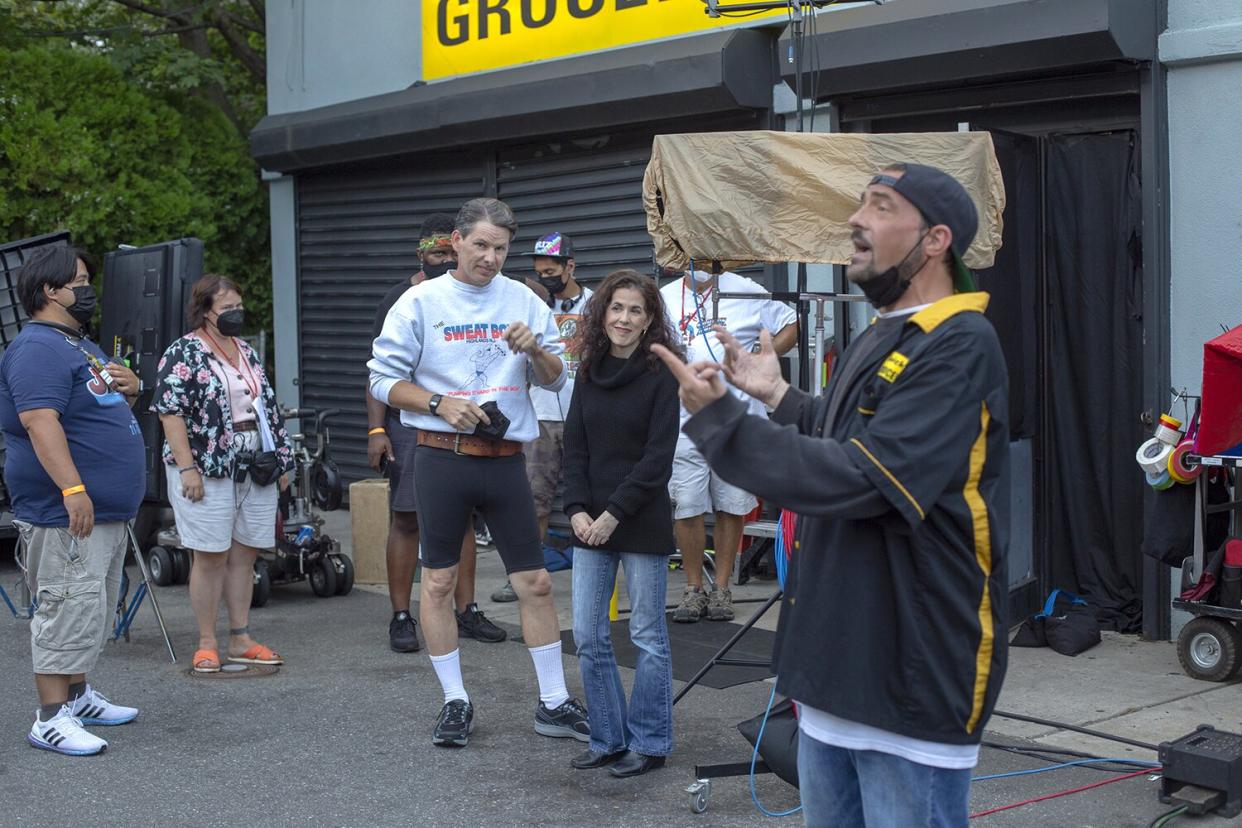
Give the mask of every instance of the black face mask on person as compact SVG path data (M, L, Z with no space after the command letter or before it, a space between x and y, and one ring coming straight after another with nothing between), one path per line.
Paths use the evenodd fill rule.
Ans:
M245 322L244 309L233 309L218 314L216 322L216 326L222 335L229 336L237 336L241 334Z
M541 275L537 277L539 284L549 293L549 304L552 304L552 299L559 293L564 290L567 284L565 277L561 275L549 277Z
M422 269L425 279L433 279L441 276L457 267L457 262L450 259L438 264L423 264Z
M874 307L879 308L890 306L903 296L914 277L918 274L931 258L925 258L922 264L907 276L902 276L902 271L912 255L920 248L927 234L925 231L908 253L895 265L865 281L857 282L860 288Z
M80 325L86 325L93 317L97 304L97 296L93 287L89 285L82 285L71 288L75 298L74 303L64 308Z

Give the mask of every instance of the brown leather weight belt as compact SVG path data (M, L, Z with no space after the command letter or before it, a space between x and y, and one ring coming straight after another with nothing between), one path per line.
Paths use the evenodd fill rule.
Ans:
M418 429L417 445L452 451L456 454L492 458L512 456L522 451L522 444L516 441L504 440L495 441L486 438L458 433L447 433Z

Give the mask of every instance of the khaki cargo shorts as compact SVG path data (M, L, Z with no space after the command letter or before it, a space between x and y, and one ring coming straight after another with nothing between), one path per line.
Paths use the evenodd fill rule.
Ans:
M80 540L72 538L66 528L38 527L15 521L22 538L27 584L38 605L31 623L31 643L33 670L36 674L69 675L91 672L107 637L117 602L127 544L127 525L122 522L96 524L90 536Z

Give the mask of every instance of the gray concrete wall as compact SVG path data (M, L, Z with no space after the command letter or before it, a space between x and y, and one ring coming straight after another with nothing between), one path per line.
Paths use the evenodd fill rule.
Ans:
M1173 385L1197 393L1201 385L1202 343L1221 332L1221 324L1232 327L1242 323L1242 278L1238 275L1242 256L1242 206L1237 195L1242 176L1235 162L1242 138L1242 4L1237 0L1169 0L1169 29L1160 37L1159 54L1168 71L1171 249L1171 377Z
M406 0L268 0L267 13L268 113L277 114L303 110L405 89L421 77L421 2Z
M1242 209L1237 192L1242 179L1235 162L1242 138L1242 4L1235 0L1169 0L1169 26L1159 39L1159 58L1167 68L1170 191L1171 295L1170 299L1171 383L1196 395L1202 386L1202 343L1220 333L1222 324L1230 328L1242 323L1242 280L1237 272L1242 259ZM1183 612L1174 612L1171 626L1174 637L1191 616ZM1180 570L1172 571L1172 593L1180 592Z

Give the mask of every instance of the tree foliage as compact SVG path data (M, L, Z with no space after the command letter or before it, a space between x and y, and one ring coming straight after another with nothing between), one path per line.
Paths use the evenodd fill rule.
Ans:
M34 3L0 0L0 181L4 182L4 197L0 199L0 241L69 228L76 242L98 254L122 244L142 245L192 235L205 241L207 269L236 276L244 288L253 325L271 326L271 280L266 189L248 152L246 135L263 111L262 30L250 24L262 5L230 2L182 3L176 11L161 17L162 0L140 3L127 0L89 0ZM214 22L223 21L251 57L243 61ZM230 22L245 11L244 24Z

